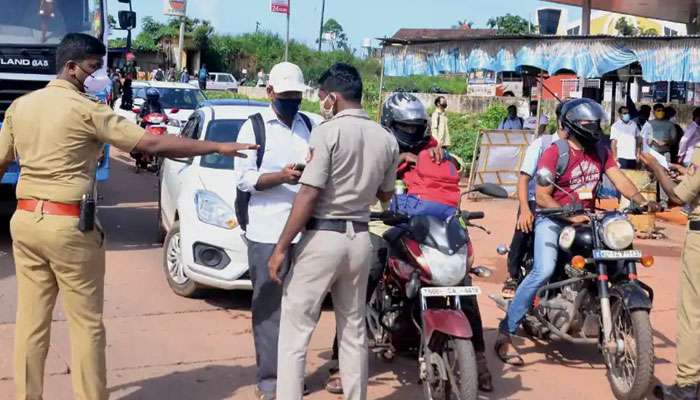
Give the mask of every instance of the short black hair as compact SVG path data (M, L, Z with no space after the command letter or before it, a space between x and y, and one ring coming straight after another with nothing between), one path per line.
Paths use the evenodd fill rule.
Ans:
M513 109L517 111L517 106L512 104L508 106L507 109L508 110L509 110Z
M61 71L66 63L71 60L77 62L81 62L91 58L103 58L107 53L105 45L96 38L87 34L77 33L71 33L66 35L60 43L57 49L56 56L57 69Z
M438 96L435 100L434 102L435 106L438 106L441 100L446 98L443 96Z
M651 107L647 104L645 104L640 107L640 111L644 111L649 112L651 111Z
M362 100L363 85L361 77L357 69L349 64L341 63L336 63L321 75L319 82L321 89L327 92L336 92L341 94L345 100L358 102Z
M665 113L667 118L669 119L673 117L677 114L677 112L675 108L671 106L668 106L664 108Z
M655 105L654 103L653 110L655 111L659 109L665 109L664 105L661 103L656 103Z
M628 110L628 107L626 106L620 106L618 109L618 113L622 113L622 110Z

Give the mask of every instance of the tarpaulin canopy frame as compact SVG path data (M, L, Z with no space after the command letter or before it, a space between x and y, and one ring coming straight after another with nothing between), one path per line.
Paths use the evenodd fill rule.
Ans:
M500 35L488 37L476 37L468 40L446 41L428 39L411 41L390 39L383 39L384 75L389 76L438 75L446 73L463 74L476 70L491 70L497 72L518 71L525 67L535 67L553 74L563 70L573 71L581 78L596 78L636 62L641 65L643 79L649 82L665 81L700 82L700 36L644 37L587 36Z

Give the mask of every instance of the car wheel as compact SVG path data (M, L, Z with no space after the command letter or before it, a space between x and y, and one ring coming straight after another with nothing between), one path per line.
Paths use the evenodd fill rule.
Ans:
M200 296L203 288L186 276L184 262L182 258L181 239L179 221L176 221L166 237L164 249L164 270L168 284L175 293L183 297L191 298L195 298Z

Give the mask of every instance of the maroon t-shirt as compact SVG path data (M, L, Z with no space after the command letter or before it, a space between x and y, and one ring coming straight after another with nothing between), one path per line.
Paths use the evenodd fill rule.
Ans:
M595 150L587 152L583 150L577 150L570 146L569 149L569 162L564 172L556 180L557 185L566 190L565 192L555 187L552 196L560 205L566 205L572 203L573 201L567 192L575 198L588 209L594 206L595 196L603 171L607 171L609 168L617 166L609 152L608 153L604 170ZM546 168L556 174L556 169L558 158L558 147L553 144L545 150L538 164L538 169L542 168Z

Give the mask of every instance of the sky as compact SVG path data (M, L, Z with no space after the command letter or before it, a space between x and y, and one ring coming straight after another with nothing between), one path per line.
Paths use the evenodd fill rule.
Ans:
M489 18L509 13L519 15L526 19L531 18L534 24L536 9L540 7L560 7L555 3L532 0L326 0L325 18L335 18L343 27L353 48L360 48L364 38L391 37L399 28L450 28L460 20L473 21L476 28L485 28ZM255 31L258 21L262 30L270 31L284 37L286 33L286 15L270 13L270 0L188 0L188 16L210 20L218 33L236 34ZM290 37L313 47L319 34L322 0L291 0L291 10ZM131 0L139 20L146 15L162 21L168 20L163 14L163 0ZM109 14L115 15L124 5L115 0L109 0ZM569 8L569 18L580 16L580 11L575 8Z

